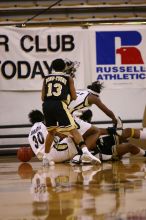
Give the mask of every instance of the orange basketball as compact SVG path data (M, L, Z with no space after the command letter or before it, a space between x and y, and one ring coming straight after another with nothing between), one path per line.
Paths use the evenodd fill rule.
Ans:
M28 150L31 155L31 157L35 157L35 155L31 147L28 147Z
M17 151L17 157L20 161L25 162L27 162L31 160L32 156L32 154L28 147L20 147Z

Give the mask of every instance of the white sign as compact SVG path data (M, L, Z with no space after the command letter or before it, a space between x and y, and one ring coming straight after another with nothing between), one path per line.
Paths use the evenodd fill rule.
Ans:
M27 28L5 27L1 27L0 42L0 90L41 90L43 78L50 73L50 68L52 60L59 58L68 59L80 62L80 66L76 74L75 85L77 89L81 89L85 87L88 82L99 80L104 83L105 87L114 89L121 88L146 88L146 27L142 25L140 26L130 26L121 25L117 26L95 26L88 29L74 28Z
M84 42L82 38L82 30L66 29L59 29L51 30L48 28L26 28L6 27L2 27L0 30L0 73L0 90L41 90L43 79L46 76L50 73L50 68L52 60L58 58L69 59L73 61L80 61L79 73L76 80L77 87L84 88L84 64L83 60L84 54Z
M146 26L130 26L120 25L118 26L114 26L94 27L90 28L90 35L89 39L90 45L90 57L92 54L93 58L91 67L92 77L92 81L99 80L103 82L106 88L146 88Z

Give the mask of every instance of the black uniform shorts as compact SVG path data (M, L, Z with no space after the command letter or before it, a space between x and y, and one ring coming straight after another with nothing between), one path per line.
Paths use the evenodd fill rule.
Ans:
M59 130L68 131L73 129L76 128L76 125L73 118L68 109L66 104L62 101L56 100L48 100L43 103L43 111L45 119L45 123L49 131L55 128L59 128Z
M116 146L116 142L114 134L113 136L104 136L99 138L96 143L97 145L97 149L98 149L100 153L108 155L112 155L113 154L113 150L112 149L115 144Z

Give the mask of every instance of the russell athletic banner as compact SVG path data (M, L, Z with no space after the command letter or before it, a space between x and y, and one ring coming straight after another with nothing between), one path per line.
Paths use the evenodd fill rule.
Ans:
M94 53L94 63L92 63L92 80L96 79L104 82L105 87L110 88L146 88L146 26L125 26L120 25L111 27L107 26L103 28L94 28L96 27L90 29L90 36L89 40L90 46L90 56Z
M84 88L86 84L86 80L90 81L101 80L106 88L146 88L146 26L130 26L120 25L118 26L109 26L99 27L95 26L88 29L74 28L27 28L5 27L0 27L0 90L24 90L28 91L35 90L41 90L43 78L50 73L50 66L53 59L60 58L67 59L80 62L80 65L77 71L75 80L76 88L80 89Z

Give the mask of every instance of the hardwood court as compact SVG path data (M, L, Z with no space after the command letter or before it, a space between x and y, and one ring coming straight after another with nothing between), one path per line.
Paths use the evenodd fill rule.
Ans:
M41 163L37 161L32 161L29 163L20 163L15 156L0 156L0 220L72 220L137 220L142 220L146 219L146 158L125 158L121 161L115 162L104 162L102 166L92 165L80 166L82 165L58 164L46 168L42 168Z

